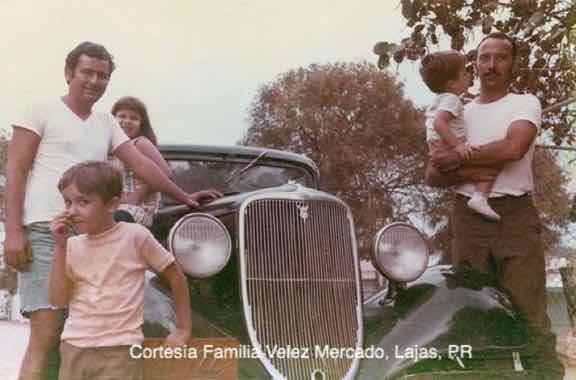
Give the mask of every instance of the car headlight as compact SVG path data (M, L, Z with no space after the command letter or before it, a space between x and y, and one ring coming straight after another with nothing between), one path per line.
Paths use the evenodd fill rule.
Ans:
M379 230L375 237L374 252L374 261L377 267L383 275L392 280L400 282L408 282L413 281L420 277L427 267L429 255L429 248L427 242L417 229L405 223L393 223Z
M231 238L225 226L216 218L208 214L197 213L193 213L185 216L176 222L169 234L168 239L168 247L181 265L184 271L189 275L196 278L205 278L216 274L224 268L230 258L231 250Z

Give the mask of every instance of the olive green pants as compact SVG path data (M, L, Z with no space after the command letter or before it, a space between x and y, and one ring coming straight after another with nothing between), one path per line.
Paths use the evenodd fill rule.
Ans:
M541 222L530 195L518 197L510 196L489 199L489 204L502 217L499 222L489 221L467 207L466 203L469 198L456 194L451 217L452 233L452 262L456 268L470 269L494 275L500 287L509 297L520 316L535 333L546 334L550 332L550 322L546 310L546 278L544 253L541 241Z

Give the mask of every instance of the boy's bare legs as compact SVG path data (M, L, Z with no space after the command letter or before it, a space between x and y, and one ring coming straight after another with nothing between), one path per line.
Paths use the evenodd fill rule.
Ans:
M20 370L18 380L56 380L58 372L59 360L58 350L59 346L59 341L64 321L64 310L43 309L35 311L30 314L30 334L26 351Z
M492 181L490 182L479 182L475 183L475 192L467 203L467 206L476 212L482 215L488 219L494 221L500 221L500 215L495 212L490 206L488 202L488 196L493 186L494 182Z

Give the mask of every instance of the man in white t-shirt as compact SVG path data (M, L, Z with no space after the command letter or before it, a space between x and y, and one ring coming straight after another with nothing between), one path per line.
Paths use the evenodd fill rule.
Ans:
M53 254L54 243L49 230L49 222L65 207L57 189L58 180L64 171L78 162L89 160L106 161L109 154L114 154L151 186L192 207L197 206L200 201L211 200L221 195L216 191L208 191L186 194L149 160L138 152L111 115L92 111L92 107L104 93L115 66L112 57L103 46L89 42L83 42L67 55L65 67L65 78L68 85L68 93L60 98L30 108L12 123L13 132L8 151L6 197L6 238L4 247L6 264L19 271L19 287L22 314L30 318L30 334L27 350L20 369L20 379L33 380L57 374L57 360L51 360L53 351L57 353L58 340L65 312L51 305L48 300L48 277Z
M541 223L531 195L534 189L532 166L536 138L541 126L541 107L537 98L529 94L518 95L509 92L516 49L514 40L502 33L495 33L485 37L479 44L476 64L481 86L479 96L464 107L464 116L469 144L479 147L472 159L455 170L442 172L443 167L454 166L457 156L449 152L432 148L426 179L429 185L443 187L454 185L456 194L451 220L453 234L452 249L452 262L457 270L473 270L494 275L499 285L507 294L517 310L519 317L525 321L533 337L532 348L538 352L538 357L551 359L543 365L554 374L554 378L562 378L563 368L555 357L555 338L550 329L550 321L546 312L546 288L544 251L541 242ZM474 191L473 181L496 180L489 198L490 206L502 217L499 222L490 221L469 210L466 203ZM497 167L503 165L499 175Z

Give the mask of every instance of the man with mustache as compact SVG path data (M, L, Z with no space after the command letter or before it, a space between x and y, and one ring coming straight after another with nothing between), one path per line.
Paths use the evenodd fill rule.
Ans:
M480 81L480 95L465 106L464 115L469 143L478 147L471 160L463 164L457 170L442 171L443 167L453 166L458 157L450 152L432 148L426 179L428 185L440 187L455 186L455 198L451 218L453 236L452 247L452 262L457 270L473 270L493 275L501 288L509 297L516 309L520 318L526 322L533 340L531 345L554 378L563 378L563 368L555 356L555 338L550 329L550 321L546 312L546 280L544 252L541 242L541 223L531 195L534 189L532 166L536 138L541 126L541 107L537 98L530 94L513 94L509 90L513 75L516 45L513 39L502 33L493 33L483 38L479 45L475 65ZM465 206L474 189L472 182L495 178L498 173L496 167L502 167L489 197L490 206L502 217L499 222L489 221Z

